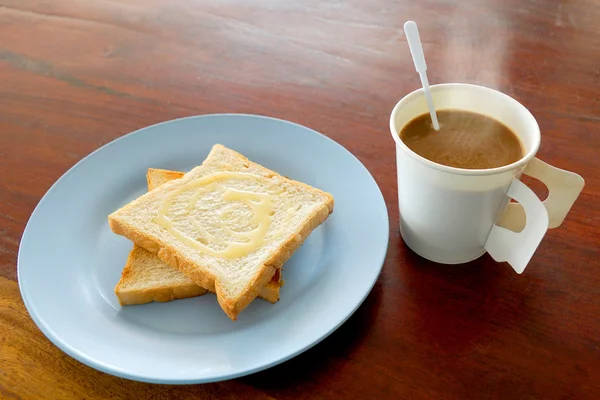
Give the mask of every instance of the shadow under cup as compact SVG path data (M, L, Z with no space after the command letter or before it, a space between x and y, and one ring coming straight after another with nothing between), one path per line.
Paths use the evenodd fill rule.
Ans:
M399 133L406 124L416 117L428 112L427 103L422 89L410 93L397 103L392 112L390 120L390 130L396 145L396 153L401 235L406 244L419 255L432 261L447 264L456 264L471 261L484 254L486 241L498 217L511 199L506 195L514 178L519 176L534 157L540 145L540 130L535 118L524 106L512 98L495 90L475 85L451 83L431 86L431 92L436 109L455 109L473 112L489 116L501 122L519 137L525 149L525 156L513 164L491 169L459 169L435 163L416 154L407 147L399 137Z

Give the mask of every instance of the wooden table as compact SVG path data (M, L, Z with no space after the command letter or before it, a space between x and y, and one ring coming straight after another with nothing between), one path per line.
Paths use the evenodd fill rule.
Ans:
M600 38L598 31L600 8L594 0L421 1L277 0L0 0L0 398L332 398L462 398L551 399L600 398ZM67 357L42 335L24 309L16 282L16 261L20 237L32 210L51 184L81 158L110 141L137 128L184 116L219 112L258 113L291 120L323 132L353 152L373 174L383 192L389 210L391 240L383 272L366 302L344 326L315 348L282 365L235 381L193 386L159 386L128 381L100 373ZM549 232L523 276L485 256L468 266L440 266L424 261L409 251L399 237L394 146L388 130L388 113L399 98L420 86L400 26L406 19L418 20L432 83L455 81L481 84L500 89L528 106L539 121L543 134L540 158L584 176L587 184L563 226Z

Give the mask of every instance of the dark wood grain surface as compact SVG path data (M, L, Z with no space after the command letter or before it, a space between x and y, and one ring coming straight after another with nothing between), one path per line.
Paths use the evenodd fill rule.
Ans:
M0 0L0 277L0 342L0 398L131 398L136 392L146 398L187 397L228 398L458 398L555 399L600 398L600 87L600 6L594 0L421 1L393 0L169 0ZM320 131L345 146L365 164L380 185L388 207L391 226L390 246L381 277L366 302L344 326L315 348L282 365L232 382L174 388L125 381L97 372L65 356L42 335L26 314L16 287L16 261L20 238L32 210L53 182L85 155L114 139L140 127L183 116L224 112L258 113L290 120ZM400 26L410 18L418 22L428 61L430 83L461 82L482 84L504 91L526 105L537 118L543 132L539 158L582 175L587 184L563 226L548 233L525 273L520 276L486 256L466 266L440 266L422 260L409 251L399 237L394 147L388 131L389 113L399 98L420 86Z

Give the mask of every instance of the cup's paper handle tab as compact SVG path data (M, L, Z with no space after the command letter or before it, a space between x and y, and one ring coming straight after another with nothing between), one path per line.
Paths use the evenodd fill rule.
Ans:
M530 162L523 173L538 179L546 185L549 193L548 198L542 203L545 205L549 219L549 228L555 228L560 226L585 185L585 181L580 175L554 167L534 157ZM518 203L509 203L497 224L502 227L515 231L520 231L523 227L525 223L525 213L522 205Z
M509 188L507 195L517 201L523 207L526 216L525 221L525 226L522 231L518 233L497 225L494 225L486 241L485 246L486 251L491 255L493 259L499 262L507 261L518 274L522 273L539 245L548 228L549 217L545 207L539 199L531 189L517 179L514 179Z

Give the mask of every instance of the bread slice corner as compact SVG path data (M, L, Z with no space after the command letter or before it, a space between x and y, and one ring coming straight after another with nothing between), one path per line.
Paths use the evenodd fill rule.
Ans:
M156 255L148 252L139 246L134 245L123 270L121 278L115 288L115 293L121 305L130 305L143 304L151 302L167 302L173 300L199 296L205 294L207 290L199 286L178 271L173 269L160 260Z

